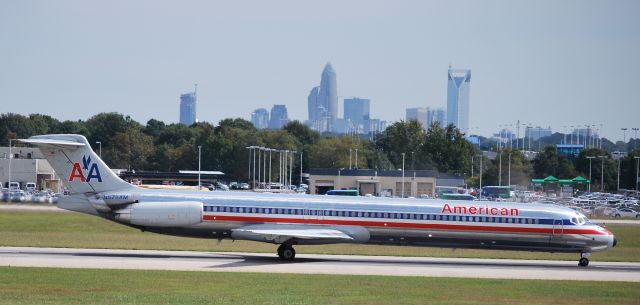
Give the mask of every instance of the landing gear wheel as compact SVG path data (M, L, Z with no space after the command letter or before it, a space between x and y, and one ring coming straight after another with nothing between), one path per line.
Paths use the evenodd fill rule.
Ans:
M295 257L296 253L294 249L291 245L285 244L283 244L278 247L277 251L278 255L281 260L292 261Z
M588 266L589 264L589 259L585 257L584 257L579 260L579 266L584 267Z

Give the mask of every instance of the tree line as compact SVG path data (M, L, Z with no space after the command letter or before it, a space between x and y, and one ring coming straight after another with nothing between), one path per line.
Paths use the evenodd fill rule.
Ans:
M250 121L238 118L221 120L216 126L207 122L199 122L190 126L151 119L144 125L121 113L99 113L86 120L70 121L60 121L50 116L39 114L24 115L9 113L0 115L0 141L7 143L8 139L25 138L33 135L55 133L72 133L85 135L96 152L100 141L102 157L111 168L153 171L197 170L198 160L198 146L202 146L201 164L202 170L219 170L224 172L227 180L248 181L249 145L303 152L302 172L306 172L310 168L346 168L353 167L383 170L400 170L404 164L406 170L436 170L440 172L463 174L469 186L479 186L479 172L483 173L483 185L513 184L529 185L532 177L541 178L551 175L561 178L572 178L579 175L588 178L589 166L587 156L605 156L599 159L592 159L593 187L597 187L604 167L605 188L609 190L617 188L617 163L608 151L591 148L572 159L557 153L554 146L548 144L533 160L529 160L518 150L498 150L497 157L491 160L483 156L479 148L465 139L465 135L453 125L442 127L435 123L427 131L416 121L396 121L372 140L366 137L343 135L321 135L298 121L292 121L279 130L257 130ZM640 150L636 149L621 159L620 188L635 188L635 156L640 156ZM294 180L299 179L300 163L299 159L293 163ZM510 176L508 172L509 160L511 165Z

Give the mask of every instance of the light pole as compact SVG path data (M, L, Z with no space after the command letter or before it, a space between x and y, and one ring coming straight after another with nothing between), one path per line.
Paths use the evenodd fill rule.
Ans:
M635 188L636 192L638 191L639 177L640 161L640 157L638 156L634 156L634 158L636 161L636 181Z
M405 164L405 153L402 153L402 189L402 198L404 198L405 192L405 174L404 170Z
M12 161L13 157L12 152L12 139L9 139L9 166L8 185L7 185L9 190L11 191L11 185L12 179L11 181L12 167Z
M510 182L511 174L510 167L511 169L511 150L509 150L508 155L508 186L512 185L511 184Z
M349 169L352 169L352 149L349 149Z
M290 161L289 174L289 190L292 184L292 173L293 167L294 155L295 153L296 155L297 151L291 151Z
M589 161L589 177L588 192L591 192L592 174L592 166L591 168L592 159L596 158L593 156L588 156L586 157Z
M271 189L272 177L272 152L275 150L271 148L269 150L269 189Z
M541 127L539 126L536 127L538 131L538 152L540 152L541 148L540 150L541 144Z
M101 141L97 141L94 143L99 144L99 156L101 159Z
M302 167L303 161L303 148L301 148L300 153L300 180L299 187L302 184L303 180L303 171Z
M258 158L257 156L258 162L258 172L257 176L258 180L258 189L262 189L261 174L262 167L261 162L262 159L261 152L263 148L264 147L257 147L258 153Z
M621 155L618 155L618 161L617 178L617 191L621 190L620 189L620 177L621 161Z
M601 191L603 194L604 190L604 158L605 160L606 156L598 156L601 160Z
M483 157L482 153L479 155L480 159L480 172L479 183L480 199L482 199L482 185L483 167Z
M248 170L248 177L246 178L250 179L251 177L251 152L250 147L246 147L244 148L249 149L249 158L248 165L249 163Z
M202 146L200 144L198 147L198 190L201 190L201 150Z
M502 163L501 159L502 155L502 151L500 151L498 152L499 156L499 186L501 186L501 178L502 174L501 169Z
M528 150L530 153L531 149L531 130L529 130L533 127L530 126L528 126L526 127L528 139Z
M636 144L638 140L638 135L637 135L639 128L633 128L631 129L635 132L634 139L635 139L634 144L634 149L635 149L637 145Z
M356 147L355 152L355 169L358 169L358 150Z
M570 143L571 145L575 144L573 142L573 136L574 132L573 127L575 126L569 126L570 128L570 133L571 131L570 138Z
M626 131L629 129L627 128L621 128L621 131L623 131L623 150L625 150L626 142Z

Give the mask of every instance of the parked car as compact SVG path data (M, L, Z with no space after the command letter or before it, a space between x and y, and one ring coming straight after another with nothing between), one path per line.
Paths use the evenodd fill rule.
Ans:
M9 192L9 200L13 202L22 202L26 201L27 195L23 190L14 190Z
M239 185L239 189L244 190L249 190L250 188L249 184L247 183L240 183Z
M216 189L223 191L229 191L229 187L226 184L219 182L216 185Z
M201 186L207 188L211 191L215 190L215 188L214 184L210 183L201 183Z
M640 218L640 213L633 210L634 209L628 208L624 208L620 209L617 209L615 213L615 217L617 218L624 217L631 217Z

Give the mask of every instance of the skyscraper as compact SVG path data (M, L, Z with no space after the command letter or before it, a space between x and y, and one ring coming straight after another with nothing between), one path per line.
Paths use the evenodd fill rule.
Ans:
M453 124L462 132L467 132L469 124L469 95L471 74L470 70L460 70L452 69L449 65L448 76L447 107L447 124Z
M196 122L196 91L187 93L180 95L180 123L189 126Z
M425 130L429 128L428 117L429 108L418 107L416 108L408 108L406 109L406 113L405 120L407 121L414 120L418 122L422 125Z
M370 108L370 99L352 98L344 100L344 119L347 130L347 132L352 133L364 134L369 132Z
M309 122L313 122L317 121L318 117L318 95L320 87L316 86L317 87L313 87L308 96L308 114Z
M335 121L337 117L338 106L337 87L336 74L329 62L322 71L320 86L312 89L308 97L308 101L309 119L308 123L311 128L319 132L333 132L335 128Z
M427 120L428 126L429 129L434 122L438 122L440 127L444 128L447 124L446 119L446 114L443 108L439 108L435 109L428 109Z
M285 105L273 105L270 116L269 127L271 129L279 129L285 126L288 122L288 116L287 109Z
M256 128L259 129L264 129L269 127L269 112L264 108L257 108L251 115L251 121Z

